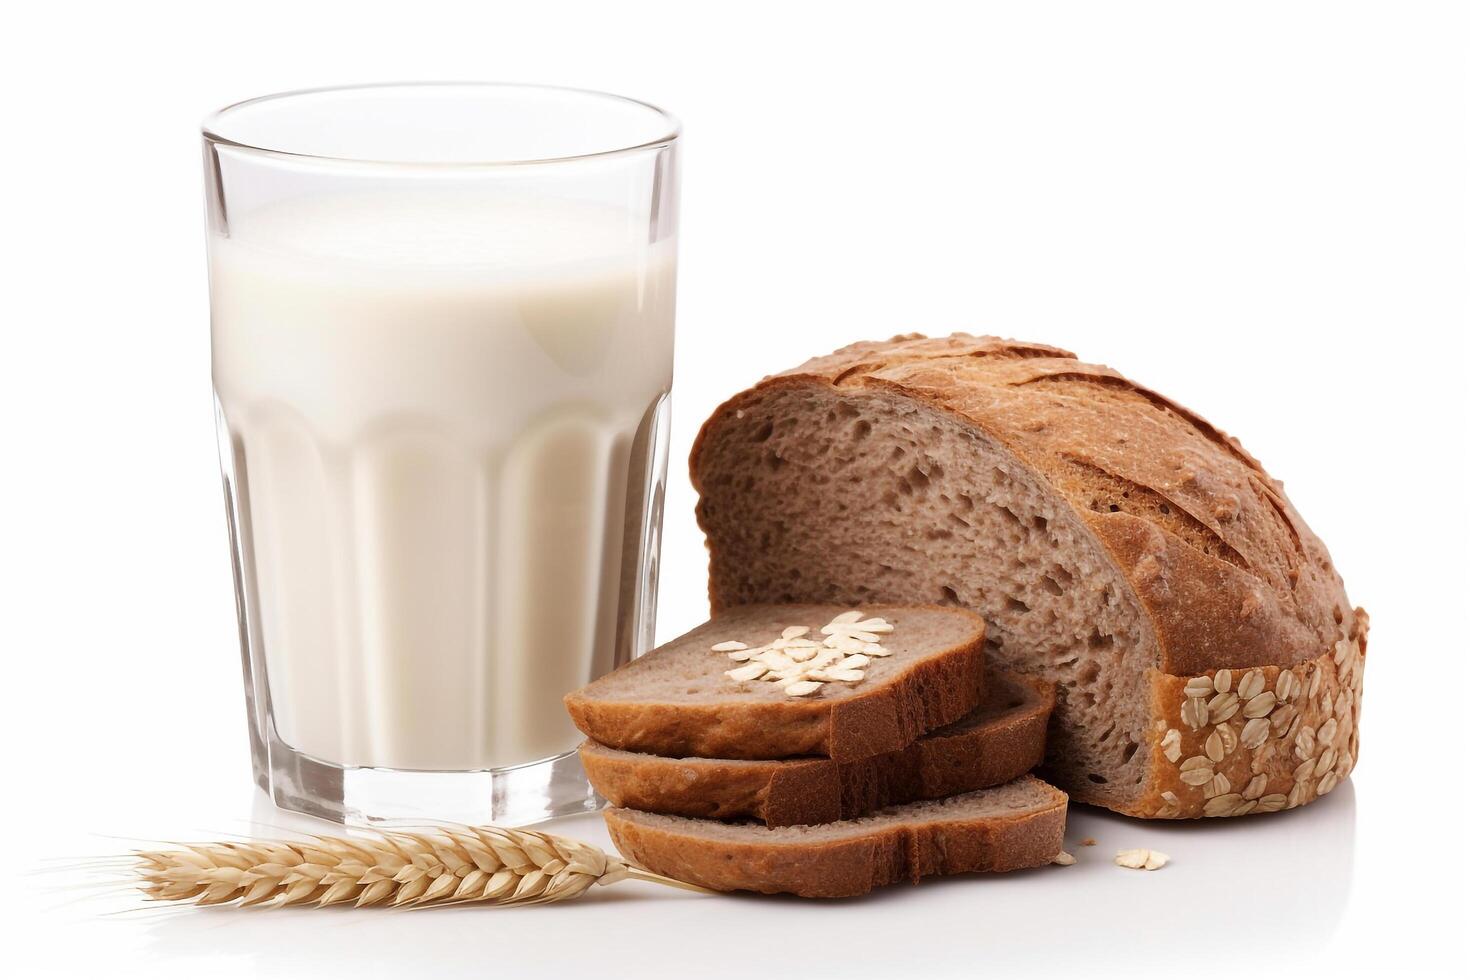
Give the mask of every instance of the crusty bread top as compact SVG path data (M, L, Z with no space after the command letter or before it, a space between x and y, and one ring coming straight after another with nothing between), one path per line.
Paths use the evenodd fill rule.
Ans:
M987 433L1041 475L1062 495L1099 539L1132 586L1159 639L1159 669L1181 675L1219 668L1293 664L1318 656L1356 628L1356 620L1327 551L1284 496L1282 488L1241 445L1184 408L1102 366L1083 363L1067 351L1043 345L961 334L930 339L917 334L852 345L769 379L727 401L705 425L690 457L693 480L700 490L700 453L712 424L773 386L811 384L887 390L959 417Z

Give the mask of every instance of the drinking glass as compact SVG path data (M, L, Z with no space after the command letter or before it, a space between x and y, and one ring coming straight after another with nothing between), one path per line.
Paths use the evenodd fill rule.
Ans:
M342 88L268 95L214 113L204 127L214 391L255 780L279 806L343 821L446 820L519 824L596 806L574 751L579 740L561 696L651 646L666 457L673 346L678 124L665 112L644 103L600 93L535 86L433 83Z

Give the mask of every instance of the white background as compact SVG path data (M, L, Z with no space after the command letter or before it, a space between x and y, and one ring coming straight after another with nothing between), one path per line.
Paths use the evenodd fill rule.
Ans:
M1466 252L1466 23L1457 6L1420 3L921 4L352 2L30 4L8 10L0 38L3 297L0 314L0 628L5 862L0 908L9 976L672 976L1117 974L1146 976L1465 968ZM719 400L763 375L850 341L913 330L993 332L1063 345L1172 395L1245 440L1329 545L1353 599L1373 614L1361 763L1349 785L1300 813L1166 827L1074 810L1070 838L1099 837L1075 868L942 882L839 904L682 896L639 885L605 890L579 903L517 911L98 914L73 870L30 873L52 859L130 846L101 836L190 837L300 824L259 800L249 779L232 598L211 421L197 120L216 106L269 91L333 83L423 78L530 80L614 90L665 105L686 121L674 446L659 633L666 638L703 617L703 555L682 460L697 425ZM1154 875L1112 868L1112 849L1136 844L1168 850L1174 863ZM605 844L596 817L561 828Z

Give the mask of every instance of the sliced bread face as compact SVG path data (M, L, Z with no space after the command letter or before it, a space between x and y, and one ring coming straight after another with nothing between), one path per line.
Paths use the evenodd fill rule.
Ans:
M1058 705L1047 748L1047 773L1076 798L1137 816L1190 817L1260 811L1263 798L1294 807L1328 791L1353 768L1367 617L1350 606L1327 552L1266 472L1236 442L1179 406L1111 371L1047 346L957 335L858 344L766 380L729 400L707 421L690 457L700 523L709 538L712 607L761 601L942 602L974 609L986 618L992 663L1057 683ZM1297 750L1304 728L1329 722L1331 779L1303 782ZM1268 700L1259 686L1281 672L1293 673Z
M872 605L861 606L863 616L883 618L893 628L880 639L889 655L870 659L859 682L825 682L817 692L796 698L779 684L761 680L734 681L725 673L742 665L712 646L734 641L754 648L768 643L789 627L809 627L813 636L825 625L853 609L846 605L756 605L728 610L702 626L566 696L564 702L576 726L591 739L611 748L659 755L731 759L773 759L813 755L846 762L901 749L928 732L958 720L979 706L985 690L983 619L967 611L929 606Z
M771 828L755 823L732 823L655 814L618 807L604 811L611 839L624 857L654 872L722 891L740 890L824 898L853 897L902 880L916 882L924 876L1014 870L1045 865L1063 848L1067 795L1034 777L1025 776L1004 785L940 799L889 807L863 818L817 825Z
M1040 763L1044 749L1047 723L1054 701L1054 687L1045 681L992 672L984 703L964 719L926 735L900 751L840 764L828 759L752 760L677 758L621 751L591 742L582 745L581 758L592 786L613 805L664 814L720 820L756 819L772 827L853 819L894 804L941 797L999 785L1021 776Z

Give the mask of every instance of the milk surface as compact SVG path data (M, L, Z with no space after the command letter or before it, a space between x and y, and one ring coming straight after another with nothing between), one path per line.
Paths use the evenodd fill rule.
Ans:
M657 435L671 381L674 289L672 242L647 245L648 230L619 209L572 202L534 205L494 195L427 191L359 194L280 203L229 219L230 234L210 241L214 380L234 482L252 647L261 654L276 734L297 751L341 765L441 770L496 768L547 759L573 748L578 740L559 699L627 656L638 624L640 554L648 550L648 487L662 477Z

